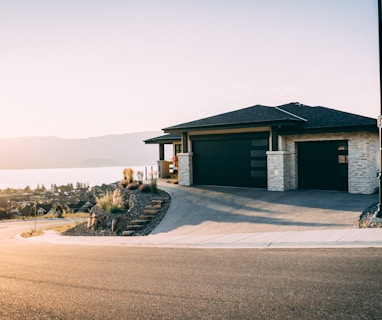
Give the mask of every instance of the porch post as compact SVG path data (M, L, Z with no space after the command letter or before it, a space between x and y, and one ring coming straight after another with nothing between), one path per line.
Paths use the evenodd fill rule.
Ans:
M164 144L159 144L159 160L161 161L165 159L165 151Z
M188 136L187 132L183 132L182 135L182 153L188 153Z

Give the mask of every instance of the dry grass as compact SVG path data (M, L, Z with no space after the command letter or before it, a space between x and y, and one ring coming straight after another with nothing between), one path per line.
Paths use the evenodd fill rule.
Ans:
M18 220L35 219L54 219L58 218L57 215L58 214L45 214L47 215L36 216L38 217L30 216L16 216L9 220ZM62 218L87 218L89 217L89 213L85 212L80 212L76 213L64 213L62 214Z
M57 226L50 228L49 229L49 230L53 230L59 233L62 233L68 230L77 226L80 222L76 223L74 223L70 224Z
M42 230L33 230L33 229L29 232L25 232L21 234L21 237L26 238L34 237L35 236L39 236L44 234L44 231Z
M75 223L63 224L61 225L48 227L42 230L35 230L33 229L29 232L25 232L21 234L21 237L26 238L43 235L44 234L44 230L53 230L59 233L62 233L70 229L75 227L79 224L83 222L84 221L76 221ZM86 218L90 215L87 213L79 213L77 214L71 214L65 215L64 213L63 217L72 218ZM52 215L52 219L57 217ZM44 217L49 218L49 215Z
M89 213L83 212L80 212L76 213L66 213L62 214L62 218L87 218L89 217ZM42 218L57 218L57 215L55 214L46 214L48 215L39 216Z

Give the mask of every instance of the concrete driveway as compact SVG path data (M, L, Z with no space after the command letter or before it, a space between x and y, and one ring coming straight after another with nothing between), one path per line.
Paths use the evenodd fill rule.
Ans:
M170 184L159 180L158 187L170 193L172 197L171 205L165 217L152 234L183 235L200 235L246 233L340 229L358 228L358 219L362 212L368 207L378 201L378 194L368 195L351 194L343 192L307 190L299 191L273 192L261 189L208 186L196 186L188 187Z

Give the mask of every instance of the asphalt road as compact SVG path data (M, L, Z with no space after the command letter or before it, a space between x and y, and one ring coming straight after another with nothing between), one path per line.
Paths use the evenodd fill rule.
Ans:
M14 235L22 228L30 229L31 222L0 225L0 319L304 319L382 319L382 249L375 248L363 249L197 249L111 247L43 244L15 239Z

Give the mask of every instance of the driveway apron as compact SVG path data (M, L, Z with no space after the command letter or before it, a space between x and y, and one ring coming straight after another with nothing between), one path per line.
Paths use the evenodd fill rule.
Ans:
M358 228L358 220L364 210L378 201L378 195L372 195L350 194L345 192L333 191L311 190L276 192L269 191L262 189L210 186L194 186L190 187L171 184L159 180L158 187L170 193L172 197L171 205L165 217L152 234L185 235L198 235L244 233L295 231Z

